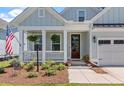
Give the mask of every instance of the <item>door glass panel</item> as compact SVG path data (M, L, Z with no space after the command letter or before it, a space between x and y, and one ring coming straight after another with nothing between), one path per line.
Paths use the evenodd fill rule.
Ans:
M80 35L76 34L78 35L74 34L76 35L72 35L71 38L71 46L72 54L72 58L80 58Z

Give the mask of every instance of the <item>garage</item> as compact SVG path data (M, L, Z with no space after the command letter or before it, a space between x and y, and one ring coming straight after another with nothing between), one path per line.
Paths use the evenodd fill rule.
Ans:
M98 51L99 65L102 66L124 66L124 39L117 38L115 39L109 39L111 38L107 39L108 38L104 39L99 39L98 42Z

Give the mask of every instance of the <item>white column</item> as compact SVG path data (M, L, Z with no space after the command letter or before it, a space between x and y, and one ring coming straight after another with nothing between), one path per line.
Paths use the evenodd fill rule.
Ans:
M44 29L42 32L42 62L44 63L46 59L46 31Z
M20 42L19 47L19 57L21 61L25 61L23 59L24 54L23 56L24 50L24 34L23 30L19 29L19 44Z
M91 22L90 26L89 37L89 52L90 60L92 60L92 32L93 24Z
M64 62L67 62L67 32L68 31L64 30Z

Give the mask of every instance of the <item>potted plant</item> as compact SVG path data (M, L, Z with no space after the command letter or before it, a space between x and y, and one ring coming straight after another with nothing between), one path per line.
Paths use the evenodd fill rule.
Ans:
M89 63L90 60L89 55L84 55L86 56L83 56L82 60L84 60L84 62Z
M69 67L71 66L71 62L66 62L66 66L70 66Z
M54 42L55 43L60 41L60 39L58 35L54 34L53 34L51 38L52 42Z

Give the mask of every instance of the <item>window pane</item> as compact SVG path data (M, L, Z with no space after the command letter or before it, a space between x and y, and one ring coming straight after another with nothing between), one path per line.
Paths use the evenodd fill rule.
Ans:
M39 40L37 41L39 41L38 44L39 51L42 51L42 35L37 35ZM38 45L34 44L34 51L37 51L37 46Z
M99 40L99 44L111 44L111 40Z
M84 17L79 17L79 22L83 22L84 21Z
M55 51L60 51L60 44L52 44L52 50Z
M114 44L124 44L124 40L114 40Z
M85 17L85 12L83 11L79 11L79 17Z
M60 43L60 35L54 35L56 36L54 40L53 39L52 43Z
M85 19L85 11L79 11L79 20L78 18L79 22L83 22Z

